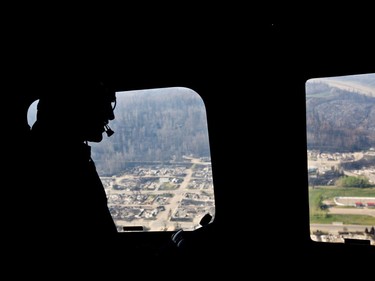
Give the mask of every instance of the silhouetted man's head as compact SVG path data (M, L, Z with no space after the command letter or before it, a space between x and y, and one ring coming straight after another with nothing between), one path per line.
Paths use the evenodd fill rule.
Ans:
M42 136L57 138L66 140L81 141L100 142L107 127L108 122L114 119L114 108L116 104L116 100L115 91L111 89L103 82L98 79L77 77L69 80L65 80L59 79L55 84L49 83L48 91L43 91L40 96L38 106L37 119L32 129L44 135Z

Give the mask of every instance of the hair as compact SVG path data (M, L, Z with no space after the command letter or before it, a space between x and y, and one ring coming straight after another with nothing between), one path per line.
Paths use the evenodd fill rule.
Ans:
M49 80L39 95L39 101L37 107L37 119L36 126L49 126L51 129L51 123L56 129L60 126L71 126L78 120L87 118L88 112L92 112L93 109L101 108L104 103L115 101L115 91L103 81L94 76L86 77L76 76L67 78L63 77L60 77Z
M45 82L45 86L40 93L39 98L40 100L44 100L61 102L61 101L64 96L65 100L73 101L76 103L85 103L90 100L94 101L111 100L115 100L115 90L111 87L109 83L104 80L94 76L84 77L80 75L76 75L78 76L58 77Z

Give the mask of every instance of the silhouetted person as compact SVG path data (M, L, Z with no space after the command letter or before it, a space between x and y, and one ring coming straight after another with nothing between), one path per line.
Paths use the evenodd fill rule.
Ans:
M41 91L37 108L37 118L30 131L29 154L29 174L26 183L26 198L28 209L23 220L31 242L36 244L31 246L32 250L39 249L52 256L69 253L68 259L94 254L106 256L100 250L110 250L117 236L117 229L107 204L107 197L93 161L90 155L91 151L88 142L100 142L105 132L110 135L109 121L115 118L113 110L116 102L115 92L97 78L85 78L78 76L56 79L48 83L49 87Z

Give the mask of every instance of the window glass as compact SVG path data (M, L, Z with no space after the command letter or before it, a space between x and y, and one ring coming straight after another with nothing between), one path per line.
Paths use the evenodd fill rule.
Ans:
M375 73L310 79L306 83L306 126L308 170L310 223L310 234L313 241L321 242L344 243L348 240L366 240L371 245L375 245L375 104Z
M115 118L108 124L115 133L110 137L104 137L101 143L90 143L92 150L92 156L105 188L108 198L108 204L119 231L172 231L177 229L192 230L200 227L199 221L207 214L215 216L215 206L207 121L205 107L202 99L196 92L188 88L180 87L116 92L117 102L114 110Z

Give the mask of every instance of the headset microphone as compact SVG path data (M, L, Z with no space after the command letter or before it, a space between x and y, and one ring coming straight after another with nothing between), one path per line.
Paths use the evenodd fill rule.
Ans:
M106 124L105 126L104 124L105 131L108 137L112 136L114 133L114 131Z

